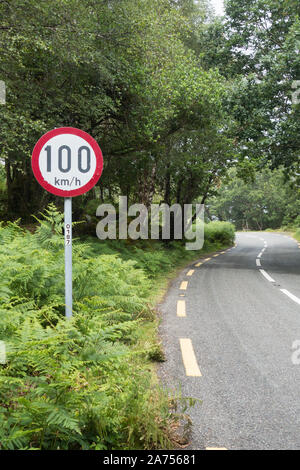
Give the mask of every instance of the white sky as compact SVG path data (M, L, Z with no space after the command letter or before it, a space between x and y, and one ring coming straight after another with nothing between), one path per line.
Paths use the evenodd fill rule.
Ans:
M224 1L222 0L210 0L215 10L216 14L221 15L225 14L224 13Z

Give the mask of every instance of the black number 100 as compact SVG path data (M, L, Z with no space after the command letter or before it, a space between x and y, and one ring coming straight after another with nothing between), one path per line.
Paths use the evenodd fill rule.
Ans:
M58 169L63 173L68 173L71 169L72 160L71 159L71 150L69 146L65 145L59 147L58 152ZM91 155L89 147L85 146L81 146L78 150L78 170L82 173L86 173L90 171L91 165ZM52 172L52 149L49 144L45 149L47 156L47 172ZM83 168L82 157L83 152L87 153L86 154L86 166L87 167ZM66 160L67 161L63 162L63 157L66 156ZM65 166L62 164L65 163Z

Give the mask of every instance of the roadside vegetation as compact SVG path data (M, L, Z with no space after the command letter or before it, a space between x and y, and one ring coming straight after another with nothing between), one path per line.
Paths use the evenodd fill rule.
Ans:
M156 335L157 317L154 308L155 300L171 275L194 257L232 245L235 229L258 230L288 228L300 239L299 174L300 105L291 97L300 77L299 40L300 28L298 0L227 0L225 18L215 17L208 0L15 0L0 2L0 80L6 85L6 101L0 108L0 337L7 346L7 364L0 364L0 449L102 449L165 448L174 445L171 423L186 405L184 398L169 396L156 382L153 364L164 357ZM33 147L42 134L54 128L66 126L80 128L98 140L104 156L104 169L99 184L87 193L72 200L77 240L74 244L74 316L68 323L64 317L64 279L62 221L63 200L43 190L34 178L30 162ZM128 205L141 202L148 210L153 203L178 204L205 203L205 246L199 253L186 251L181 241L100 241L95 238L96 209L100 203L115 204L120 195L128 197ZM33 222L32 214L43 221Z
M0 365L0 449L135 449L168 448L175 445L173 430L177 420L192 402L179 394L171 395L156 382L154 366L155 362L163 360L163 354L156 331L158 319L153 302L160 288L158 281L183 264L203 254L186 251L184 245L177 242L174 246L164 247L159 241L145 245L120 243L115 245L92 238L85 241L75 240L73 266L74 314L71 320L64 318L64 238L62 234L62 215L51 205L34 233L25 230L16 223L0 226L0 252L1 272L0 295L0 339L6 343L7 363ZM216 222L206 226L207 237L203 253L233 244L234 230L230 224Z
M300 243L300 228L298 228L294 234L294 236Z
M236 170L232 169L228 174L227 178L216 195L207 201L207 213L210 219L214 219L231 221L235 226L237 230L286 230L292 232L299 230L300 224L300 191L293 181L287 180L283 168L273 170L266 168L262 171L258 172L254 172L248 175L247 179L240 177Z

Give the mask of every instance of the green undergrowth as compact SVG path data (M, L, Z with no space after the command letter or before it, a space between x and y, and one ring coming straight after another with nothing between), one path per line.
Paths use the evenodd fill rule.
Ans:
M293 234L294 238L298 241L300 242L300 228L298 228Z
M153 364L164 359L156 333L157 319L153 305L159 281L177 267L193 258L200 257L201 253L187 252L182 244L174 243L167 247L158 242L152 243L103 242L95 239L75 240L73 248L73 272L74 308L73 317L67 321L64 316L64 240L62 234L62 215L51 205L44 215L35 233L24 230L17 223L0 226L0 256L1 270L0 293L0 339L6 347L6 362L0 365L0 449L134 449L171 448L174 444L171 429L192 402L177 395L172 397L153 380ZM217 249L232 243L234 235L232 226L213 223L205 229L207 237L203 252Z

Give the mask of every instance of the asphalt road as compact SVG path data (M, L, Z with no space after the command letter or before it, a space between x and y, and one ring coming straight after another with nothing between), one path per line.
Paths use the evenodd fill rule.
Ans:
M160 309L162 316L161 333L167 361L161 367L162 380L171 388L181 385L182 395L201 399L203 404L197 404L189 413L193 421L192 439L190 449L222 448L230 449L300 449L300 363L300 352L300 311L300 247L294 240L282 234L272 233L248 232L237 234L236 247L204 262L199 267L191 266L184 270L172 285Z

